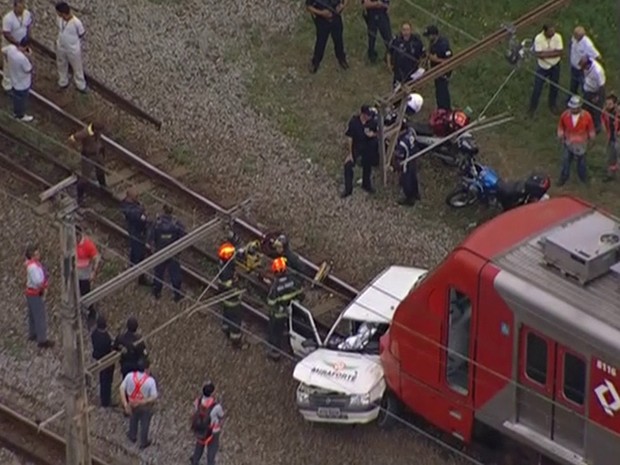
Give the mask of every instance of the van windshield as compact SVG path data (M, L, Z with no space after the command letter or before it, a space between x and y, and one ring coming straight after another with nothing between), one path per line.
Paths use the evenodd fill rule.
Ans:
M365 322L349 320L343 318L331 332L331 335L325 344L327 348L334 350L375 354L379 354L379 339L387 330L389 325L385 324Z

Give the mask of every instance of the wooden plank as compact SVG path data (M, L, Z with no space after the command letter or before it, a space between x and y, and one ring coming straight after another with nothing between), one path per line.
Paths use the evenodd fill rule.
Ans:
M122 170L113 172L107 176L107 183L111 188L126 180L130 178L136 174L135 170L128 168L123 168Z

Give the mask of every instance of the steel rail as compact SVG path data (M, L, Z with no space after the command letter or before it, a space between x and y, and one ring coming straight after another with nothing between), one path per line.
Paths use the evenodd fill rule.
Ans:
M46 428L39 428L39 425L34 421L4 404L0 403L0 414L8 417L22 425L32 430L33 435L39 435L44 437L48 441L56 443L57 447L66 449L66 441L59 435ZM25 455L33 455L32 451L24 448L12 441L6 440L16 449L17 449ZM98 457L93 455L91 456L93 465L111 465L111 464Z
M386 97L379 99L379 103L386 105L392 105L397 102L399 102L409 94L425 84L464 64L481 53L490 49L509 37L512 32L506 27L498 30L462 51L454 55L451 59L436 66L425 72L418 80L406 83L396 92ZM515 29L522 28L530 25L541 18L567 4L570 0L551 0L543 4L526 13L512 23Z
M107 136L103 135L101 140L110 148L124 157L124 161L131 163L138 168L145 174L157 180L164 185L175 189L199 204L220 214L225 214L227 209L195 191L172 176L153 165ZM40 103L52 110L65 119L83 128L87 125L78 118L72 115L50 100L31 89L30 94ZM332 274L328 274L325 278L329 286L352 298L356 296L360 291L348 283ZM233 223L248 233L261 239L265 238L265 233L249 222L240 218L235 218ZM314 272L318 272L319 266L306 257L299 255L300 261Z
M128 113L154 126L159 130L162 128L162 122L154 117L114 91L90 74L85 73L85 78L90 88L91 88L99 94L105 99L121 108ZM31 43L34 49L53 60L56 61L56 53L42 43L31 37Z

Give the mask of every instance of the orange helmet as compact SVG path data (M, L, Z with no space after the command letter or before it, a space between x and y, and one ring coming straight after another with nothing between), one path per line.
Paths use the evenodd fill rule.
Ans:
M287 270L287 261L285 257L278 257L272 261L271 269L273 273L279 273L283 272Z
M453 112L452 116L452 120L454 124L455 124L457 128L462 128L466 126L469 122L469 118L467 114L465 112L456 110L458 111Z
M229 242L224 242L219 248L218 253L218 257L222 260L226 261L231 259L235 253L237 251L236 250L233 244Z

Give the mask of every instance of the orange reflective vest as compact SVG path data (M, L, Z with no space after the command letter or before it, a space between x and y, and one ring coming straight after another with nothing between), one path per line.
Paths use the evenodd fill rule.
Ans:
M594 139L596 134L592 116L588 111L582 110L576 123L577 124L573 124L572 113L568 110L563 112L560 118L557 129L557 137L569 145L585 145L589 139Z
M134 384L134 389L132 393L128 397L129 401L139 401L144 399L144 395L142 394L141 389L146 382L149 378L149 375L145 373L142 379L138 379L138 372L134 372L132 376Z
M218 423L220 422L216 422L211 424L212 434L207 437L203 439L198 438L197 441L202 444L206 446L213 440L213 434L220 432L222 426ZM215 405L215 400L211 397L204 400L200 397L195 401L195 407L197 411L201 407L208 411L209 408Z

